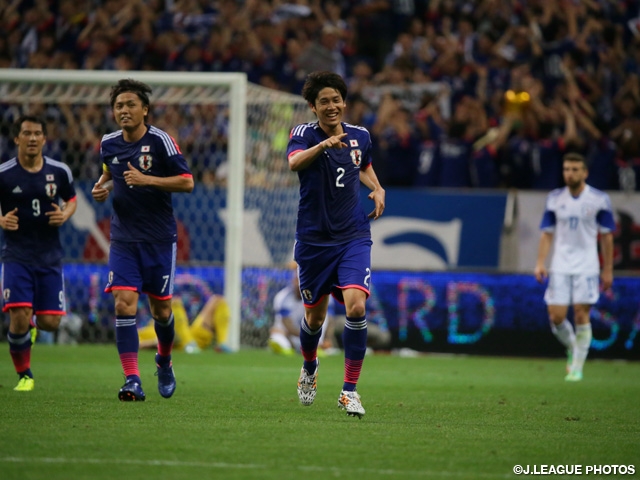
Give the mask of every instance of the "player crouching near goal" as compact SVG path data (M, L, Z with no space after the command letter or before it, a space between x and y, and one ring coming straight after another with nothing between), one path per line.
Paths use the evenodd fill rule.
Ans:
M366 413L356 389L366 351L367 327L365 304L370 291L371 271L371 234L369 221L381 217L385 207L385 191L381 186L372 167L370 134L365 128L341 122L346 106L347 87L341 76L331 72L315 72L308 75L302 90L302 95L317 118L316 122L297 125L291 132L287 150L289 169L298 173L300 184L300 198L298 208L294 259L298 265L299 286L305 309L300 329L300 347L304 360L297 386L298 397L302 405L312 405L316 395L318 371L317 351L323 325L327 312L330 293L346 305L346 323L343 334L345 358L343 387L338 398L338 404L348 415L361 417ZM360 201L360 182L371 190L369 197L375 204L374 210L367 216Z
M0 226L3 230L2 263L3 312L9 312L10 322L8 337L9 350L19 381L14 391L33 391L34 381L31 369L31 349L34 338L29 331L31 319L35 313L37 328L47 331L57 330L65 310L64 280L62 266L63 251L58 230L74 213L77 207L75 190L71 171L68 166L42 154L47 132L45 120L37 116L26 115L17 119L13 126L14 141L17 146L17 157L0 164L0 208L4 214L0 219Z
M553 333L566 348L568 357L566 381L573 382L582 380L584 367L592 337L590 307L598 301L600 282L603 290L609 289L613 281L613 234L615 226L609 195L586 184L588 173L585 157L576 153L568 153L563 158L563 175L566 186L551 192L548 196L540 228L542 232L539 243L538 255L534 275L540 283L548 276L545 262L553 241L553 253L550 268L549 280L544 297L546 303ZM570 304L573 308L575 330L566 317ZM601 274L598 254L598 237L599 233L603 265Z

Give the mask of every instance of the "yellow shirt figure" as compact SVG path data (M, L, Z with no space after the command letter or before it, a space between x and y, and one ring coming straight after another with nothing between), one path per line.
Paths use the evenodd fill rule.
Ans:
M173 297L171 302L174 318L176 335L174 348L187 351L189 353L196 353L215 344L216 350L223 352L231 351L227 345L230 317L229 307L223 296L214 294L208 300L193 322L190 323L184 304L181 298L177 296ZM153 321L138 330L140 348L151 348L157 346L157 340Z

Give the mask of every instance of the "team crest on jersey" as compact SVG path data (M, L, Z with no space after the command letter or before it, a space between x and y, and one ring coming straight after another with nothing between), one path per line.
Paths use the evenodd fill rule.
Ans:
M595 216L597 212L597 206L595 205L589 204L587 203L581 206L582 214L583 215L587 217Z
M53 198L55 197L57 190L57 185L54 183L48 183L46 184L45 185L45 191L48 197Z
M10 289L6 288L8 289L4 289L3 294L4 301L9 301L10 297Z
M305 300L310 301L312 300L312 293L309 289L305 289L301 292L305 299Z
M356 167L360 167L362 158L362 154L361 150L357 149L353 150L351 150L350 155L353 163Z
M151 168L152 164L152 156L150 155L141 155L139 158L139 163L140 167L143 171L147 171Z
M54 180L54 175L52 174L46 174L46 181L49 182L53 182Z

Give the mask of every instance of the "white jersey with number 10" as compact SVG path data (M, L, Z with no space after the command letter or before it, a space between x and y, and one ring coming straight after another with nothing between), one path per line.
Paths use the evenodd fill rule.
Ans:
M547 196L546 207L540 227L544 231L554 234L553 253L550 269L552 273L597 275L600 270L598 254L598 233L609 233L615 231L615 225L609 196L605 193L587 185L578 197L573 197L567 187L554 190Z

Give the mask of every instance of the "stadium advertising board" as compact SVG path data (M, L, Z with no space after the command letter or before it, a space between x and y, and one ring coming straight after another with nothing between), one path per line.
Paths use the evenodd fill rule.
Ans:
M499 264L501 236L507 197L505 192L469 193L438 191L387 189L386 208L383 216L371 223L373 244L372 251L372 266L377 269L400 270L439 270L473 268L497 268ZM367 199L368 192L363 190L362 201L366 209L373 209L373 203Z
M409 348L423 352L436 352L499 355L561 356L564 351L551 332L543 299L544 286L536 282L532 275L441 272L427 273L387 271L373 271L371 297L368 302L368 321L390 330L392 337L392 349ZM640 339L637 335L640 328L640 277L618 277L611 290L603 293L598 303L592 310L594 336L590 358L615 358L640 359ZM269 328L273 319L272 304L276 292L290 281L291 271L268 268L250 268L243 271L241 340L243 345L265 347ZM64 266L70 308L105 331L113 328L113 302L111 296L103 292L108 272L105 265L76 264ZM180 295L193 318L210 293L221 293L223 283L223 269L216 267L177 268L176 295ZM145 299L141 299L138 323L143 324L149 319Z

